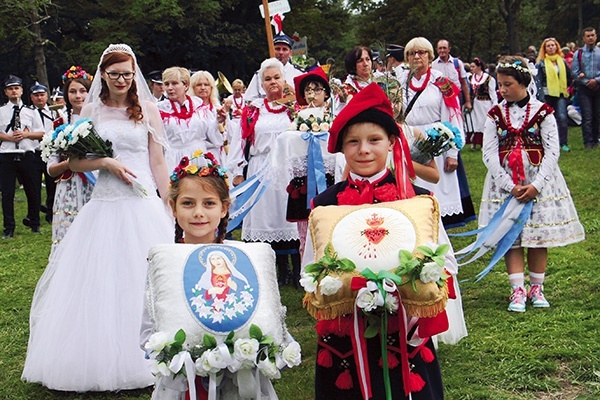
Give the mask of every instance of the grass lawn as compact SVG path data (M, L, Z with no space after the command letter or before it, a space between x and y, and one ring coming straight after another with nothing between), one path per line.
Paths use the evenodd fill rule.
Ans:
M600 258L600 214L597 209L600 198L600 149L584 152L579 128L570 128L571 153L561 153L560 166L571 191L581 220L586 230L587 241L563 248L550 249L545 293L553 306L549 309L531 309L521 314L507 312L509 286L502 261L482 282L475 283L473 278L489 259L464 267L460 272L464 311L470 335L455 346L441 344L438 351L444 379L447 400L600 399L600 275L597 270ZM46 265L51 239L51 227L44 222L41 235L35 235L18 222L15 239L0 241L0 347L4 349L0 361L0 399L150 399L150 389L115 393L78 394L50 391L38 385L23 383L20 379L27 345L29 308L36 283ZM301 307L302 292L284 286L282 290L283 303L288 307L287 324L292 334L303 346L303 362L301 366L283 372L282 379L274 383L279 396L283 400L312 399L316 339L313 329L314 321ZM462 153L470 183L474 202L478 208L486 170L481 160L481 152L465 149ZM17 193L17 222L26 215L25 193L20 189ZM468 244L469 239L452 240L456 249ZM465 229L474 229L477 223L473 222Z

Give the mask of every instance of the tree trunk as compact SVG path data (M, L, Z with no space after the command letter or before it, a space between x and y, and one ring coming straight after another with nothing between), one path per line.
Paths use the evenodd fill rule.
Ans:
M506 23L509 42L509 52L513 55L520 51L519 19L520 15L521 0L499 0L498 7L499 5L499 11Z
M41 19L38 10L36 0L31 0L32 9L31 22L31 30L34 35L34 58L37 78L38 82L49 88L44 48L46 42L43 38L40 23L47 18Z

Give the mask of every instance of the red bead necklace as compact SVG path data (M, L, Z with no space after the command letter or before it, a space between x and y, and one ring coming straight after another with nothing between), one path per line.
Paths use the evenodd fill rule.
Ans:
M179 110L177 109L173 100L170 100L171 106L173 111L172 115L176 117L181 120L185 120L190 119L194 111L194 105L193 105L191 97L186 95L186 99L188 100L188 106L185 111L186 112L182 112L182 108L183 104L180 105Z
M506 120L508 133L515 135L519 135L524 132L529 122L530 112L531 108L531 104L529 101L526 106L525 117L522 125L517 130L513 127L511 122L509 108L507 101L504 106L505 108Z
M287 109L288 108L284 105L283 105L279 108L272 108L269 104L269 102L265 97L264 101L265 107L267 110L268 111L275 114L279 114L285 112Z
M240 109L242 108L244 104L243 97L240 97L240 103L237 102L236 97L233 97L233 102L235 106L236 109Z
M412 76L409 80L409 86L413 91L418 92L424 90L430 79L431 73L431 68L428 68L423 84L421 86L417 87L413 85L413 80L414 76Z

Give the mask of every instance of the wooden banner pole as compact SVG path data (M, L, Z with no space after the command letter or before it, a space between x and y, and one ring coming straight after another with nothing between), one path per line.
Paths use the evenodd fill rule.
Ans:
M270 14L268 6L268 0L262 0L264 10L264 14L265 26L267 37L269 50L269 54L270 58L276 57L275 56L275 52L273 42L273 35L270 20Z

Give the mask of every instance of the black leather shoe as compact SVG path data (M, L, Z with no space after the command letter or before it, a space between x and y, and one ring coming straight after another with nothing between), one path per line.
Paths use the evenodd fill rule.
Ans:
M4 234L2 238L2 239L6 239L13 238L14 236L14 232L12 231L7 231L9 232L4 232Z
M32 227L31 229L32 233L34 233L39 234L40 232L40 228L38 227Z
M30 219L28 218L24 218L22 221L23 224L28 227L30 226Z

